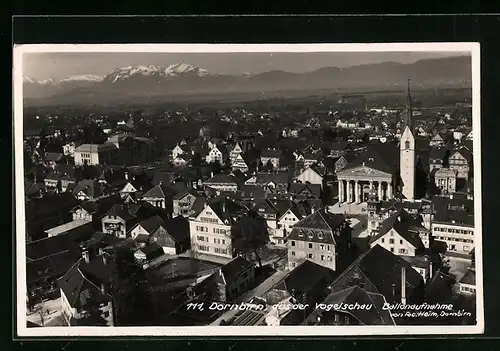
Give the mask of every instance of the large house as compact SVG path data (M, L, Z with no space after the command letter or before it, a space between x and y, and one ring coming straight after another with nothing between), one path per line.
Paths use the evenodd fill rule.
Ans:
M238 185L234 176L227 174L220 173L213 176L209 179L204 182L204 185L208 187L219 191L230 192L236 192L238 189Z
M181 215L185 217L188 217L193 208L194 205L197 199L202 199L204 202L204 198L198 194L193 188L188 188L180 192L173 196L172 200L173 204L173 211L172 215L175 217Z
M348 253L350 248L351 240L351 229L344 216L331 213L326 210L315 211L311 214L294 225L290 234L287 239L288 257L290 268L294 268L306 259L336 271L346 265Z
M233 257L231 230L232 225L243 215L248 213L248 209L227 198L222 197L218 197L206 203L204 207L199 212L192 215L189 218L191 241L191 250L197 253L213 255L229 258Z
M74 155L74 161L76 166L85 165L115 165L119 163L119 152L118 148L115 144L111 143L105 143L103 144L83 144L75 148Z
M308 167L298 175L295 179L298 182L303 183L307 183L323 186L323 182L324 178L319 171L319 170L314 167Z
M83 251L82 256L58 281L61 293L62 313L69 326L115 326L115 321L112 296L110 292L111 288L110 280L115 267L114 263L106 253L100 253L99 255L91 257L89 251Z
M452 152L448 160L449 168L457 171L457 178L466 180L469 179L470 171L472 168L472 154L468 151L463 148L462 149Z
M138 223L153 216L157 215L164 219L168 217L166 213L160 209L154 207L147 203L142 203L138 204L119 204L113 205L107 213L102 219L102 232L116 236L118 238L124 239L130 236L130 230Z
M435 196L432 200L435 212L432 221L431 227L434 240L445 243L449 254L456 254L469 255L474 247L474 200L463 198L455 194L447 196Z

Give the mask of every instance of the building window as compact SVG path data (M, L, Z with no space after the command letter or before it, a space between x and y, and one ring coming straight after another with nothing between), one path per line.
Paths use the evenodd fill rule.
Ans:
M389 241L390 244L394 244L394 240L392 237Z
M410 147L410 141L405 141L405 149L409 149Z
M403 240L401 238L400 240L400 244L403 244Z
M320 249L323 250L325 249L325 245L321 244L320 245Z
M325 256L323 255L320 256L321 261L324 261L325 260Z
M384 243L385 239L383 238L381 238L381 243Z
M312 254L308 254L308 258L310 259L313 259L314 257L314 255Z
M295 251L291 251L291 256L295 256Z
M390 250L393 254L394 251L394 248L392 247L391 246Z
M313 244L311 243L309 243L308 246L309 249L312 249L313 248Z

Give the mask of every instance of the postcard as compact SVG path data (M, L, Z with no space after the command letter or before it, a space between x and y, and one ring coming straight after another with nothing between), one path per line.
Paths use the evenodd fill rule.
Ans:
M480 68L479 43L384 43L380 44L136 44L102 45L31 44L14 46L14 103L16 226L16 334L20 337L128 336L328 336L479 334L484 332L483 278L482 273Z

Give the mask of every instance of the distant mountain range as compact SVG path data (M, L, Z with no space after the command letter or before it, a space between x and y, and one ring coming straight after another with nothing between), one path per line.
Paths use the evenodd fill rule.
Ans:
M104 76L88 74L68 77L60 81L49 79L41 81L26 76L23 80L23 93L26 103L50 103L59 104L112 102L116 100L129 100L135 97L172 97L185 95L239 93L261 93L277 91L310 91L330 89L404 89L407 79L411 78L414 88L467 88L471 86L471 57L465 56L444 58L420 60L410 64L391 62L354 66L346 68L328 67L305 73L294 73L277 70L256 74L227 75L211 73L205 69L184 63L180 63L164 67L139 65L120 68Z

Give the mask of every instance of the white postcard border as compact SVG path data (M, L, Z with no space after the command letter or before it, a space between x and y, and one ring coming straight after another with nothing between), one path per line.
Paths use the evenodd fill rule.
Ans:
M210 336L360 336L378 335L382 336L409 335L479 334L484 333L483 266L482 233L482 195L480 89L480 43L444 43L390 43L356 44L23 44L14 46L13 74L14 136L16 231L16 278L17 287L16 312L17 337L69 337L82 336L101 337L124 336L159 336L163 337ZM49 53L61 52L88 52L125 53L132 52L165 53L169 52L186 53L229 53L236 52L259 53L356 52L462 52L471 54L472 66L472 84L474 192L476 276L476 306L477 324L472 326L317 326L310 327L298 326L253 326L249 327L231 326L175 327L60 327L28 328L26 322L26 265L24 187L23 152L23 55L29 53Z

